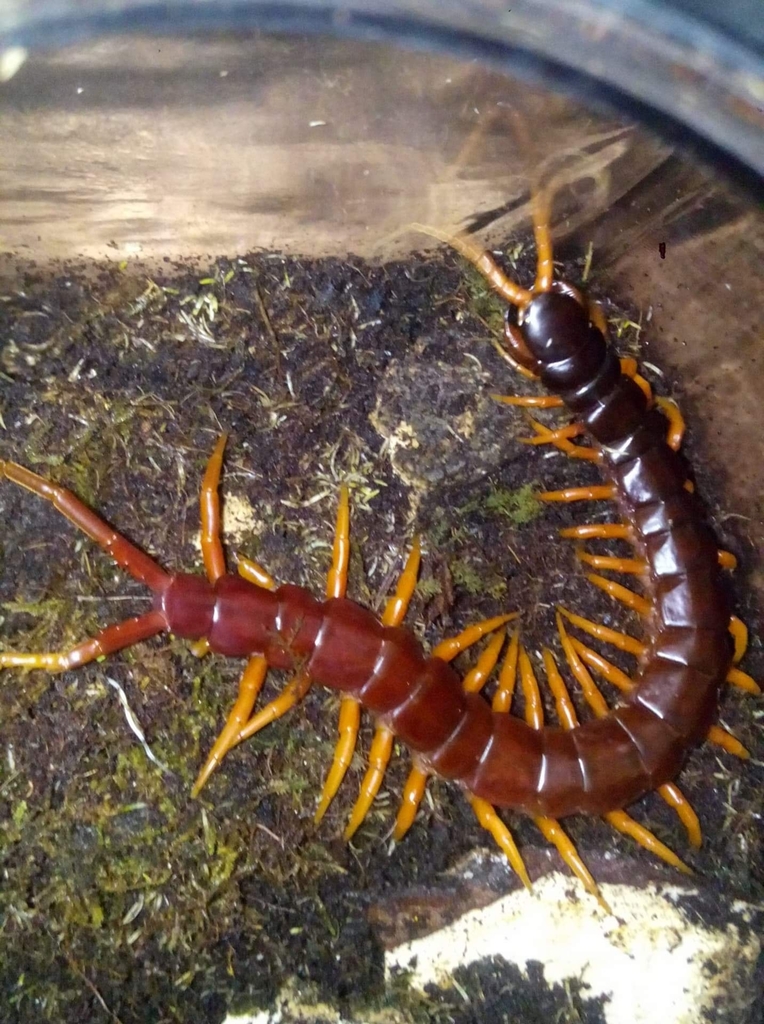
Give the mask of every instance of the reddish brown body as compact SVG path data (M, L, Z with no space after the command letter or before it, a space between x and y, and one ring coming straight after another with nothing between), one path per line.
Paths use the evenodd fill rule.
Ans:
M630 523L647 564L653 609L648 651L630 700L606 716L567 731L552 726L536 730L512 715L493 713L481 695L463 693L461 677L444 661L426 655L407 628L383 626L373 614L345 598L318 602L303 588L285 585L272 592L226 574L212 585L199 576L171 576L156 589L156 607L170 630L182 636L208 639L211 649L230 656L262 654L271 665L283 668L301 667L316 682L353 696L416 753L418 762L494 805L557 818L576 812L599 814L620 808L675 777L688 749L705 735L715 713L718 691L732 664L733 645L729 633L730 609L717 564L717 545L694 496L685 488L686 474L681 460L667 444L663 416L649 409L640 387L621 373L619 362L580 304L569 295L546 291L529 302L523 328L527 364L560 397L600 447L624 517Z

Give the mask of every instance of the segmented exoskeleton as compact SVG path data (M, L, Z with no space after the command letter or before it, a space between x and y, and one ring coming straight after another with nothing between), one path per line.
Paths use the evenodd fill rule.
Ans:
M701 841L697 816L672 782L689 748L706 735L740 757L747 753L733 737L712 725L719 690L726 679L757 692L754 680L733 667L745 649L745 627L732 616L719 571L732 557L718 551L677 453L683 424L676 408L653 406L648 387L628 361L619 361L605 341L601 314L574 289L553 280L547 206L538 198L534 225L539 255L535 288L530 292L511 282L488 256L463 239L446 236L520 312L519 326L507 322L506 341L511 360L540 379L554 395L536 399L506 398L512 404L568 407L577 421L557 430L536 423L537 441L553 443L573 456L596 459L608 481L604 486L543 493L544 500L613 499L623 522L578 526L563 532L578 539L620 537L635 545L634 560L580 553L593 568L635 573L645 580L645 597L595 573L590 580L646 617L646 639L641 642L560 609L557 625L565 657L596 717L580 725L551 650L542 654L563 727L544 726L538 684L516 632L508 647L491 707L479 693L499 657L511 613L484 620L426 654L412 632L401 625L416 582L421 550L416 539L394 596L381 618L345 597L349 540L349 505L346 487L341 492L332 565L323 602L299 586L279 585L258 564L240 558L237 575L227 574L221 538L218 488L226 437L217 443L202 484L202 547L206 576L169 573L96 516L72 494L12 462L0 462L0 474L47 499L155 595L151 612L111 627L70 651L38 654L0 653L0 667L71 669L166 630L197 642L197 650L249 658L235 705L193 789L196 795L228 750L288 711L317 683L341 691L340 738L315 818L320 820L339 787L355 748L361 707L369 710L378 722L368 770L345 835L355 833L380 786L396 735L410 750L416 763L407 783L394 834L400 839L413 820L429 773L460 783L481 822L494 836L527 886L531 880L497 806L528 813L593 895L599 890L557 819L573 813L599 814L676 867L686 870L682 861L622 809L642 794L655 788L679 812L693 844ZM633 680L568 632L565 621L638 656L641 664ZM253 715L253 709L269 665L295 673L280 696ZM463 680L449 663L458 653L490 633L490 642L472 671ZM586 666L627 692L623 704L610 711ZM518 669L526 700L526 722L508 713ZM575 445L571 438L586 434L594 446Z

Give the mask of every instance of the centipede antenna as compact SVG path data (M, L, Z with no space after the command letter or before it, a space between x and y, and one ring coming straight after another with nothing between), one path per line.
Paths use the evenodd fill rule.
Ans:
M550 226L551 214L551 200L547 190L537 187L532 192L531 198L533 229L537 254L537 267L533 293L541 293L551 291L554 275L553 249Z
M62 672L79 667L152 637L169 628L164 613L158 610L108 626L93 637L67 650L48 652L22 652L6 651L0 652L0 668L43 669L52 673Z
M454 235L433 227L415 222L409 225L410 229L429 235L449 245L475 266L495 291L509 303L521 309L532 299L532 293L509 278L498 266L489 254L476 246L462 235Z

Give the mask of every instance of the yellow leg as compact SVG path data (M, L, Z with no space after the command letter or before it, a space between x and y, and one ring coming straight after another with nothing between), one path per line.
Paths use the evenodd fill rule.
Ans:
M385 727L378 726L374 735L369 755L369 766L362 782L360 794L351 813L350 819L343 835L345 840L350 840L364 819L378 791L391 756L394 738L394 733Z
M535 816L533 820L547 840L554 844L563 860L589 893L595 897L606 912L612 913L592 876L586 867L576 848L558 821L547 816ZM542 729L544 724L543 705L540 689L527 654L521 645L519 653L520 679L525 701L525 720L533 729Z
M748 629L744 622L736 616L732 616L730 620L729 630L733 637L734 643L734 648L733 663L738 664L742 659L746 651L748 644Z
M646 653L647 646L629 635L621 633L570 612L559 606L559 611L569 622L591 635L624 651L640 657Z
M508 650L501 670L497 687L492 702L492 711L497 712L509 712L515 687L519 650L519 632L515 631L512 636Z
M319 823L338 790L350 764L355 750L360 722L360 706L354 698L344 697L341 703L339 727L340 737L336 747L332 764L324 785L314 820ZM421 559L421 542L416 536L398 582L395 593L388 602L382 617L382 623L387 626L397 626L403 621L415 588ZM365 816L381 783L387 762L373 778L368 771L362 786L362 791L351 814L351 821L357 820L353 833ZM386 747L378 729L375 735L376 749L373 740L372 748L376 754L379 768L381 753ZM338 534L346 527L346 519L338 517ZM391 741L387 746L388 760L393 747Z
M468 793L469 801L480 825L490 833L507 858L510 864L528 890L532 887L524 862L509 830L490 803L484 800Z
M583 885L587 892L595 898L606 913L613 914L612 910L602 895L595 881L573 843L557 820L547 817L535 817L534 822L548 841L555 845L563 860Z
M238 573L245 579L257 586L272 591L277 589L277 584L273 577L261 566L258 563L243 556L239 555L237 558L237 565Z
M395 594L389 599L382 616L382 624L388 626L396 626L403 622L416 586L421 560L421 544L418 536L413 539L412 547L398 582Z
M601 455L596 449L574 444L568 439L573 436L578 436L583 432L583 428L577 424L572 424L566 427L553 430L530 418L529 424L536 431L537 437L517 439L522 443L533 445L550 443L571 457L597 462L601 462Z
M616 489L613 484L597 485L582 487L572 487L554 491L542 492L535 495L539 500L546 501L571 502L582 500L613 500L616 496Z
M760 695L762 691L760 687L750 675L736 668L731 668L726 677L726 682L746 692L756 695Z
M662 843L647 829L638 823L624 811L615 811L604 814L603 818L618 830L627 834L652 853L680 870L690 874L690 869L667 847ZM551 652L546 648L543 653L547 676L555 700L557 712L564 729L573 729L579 724L573 703ZM567 660L569 647L564 642L563 646ZM596 691L607 713L607 708L601 695ZM572 638L568 638L572 647L576 642ZM561 623L558 619L558 629Z
M561 537L580 540L593 539L619 539L632 540L632 529L626 524L616 524L606 523L604 524L582 524L575 526L561 529L559 533Z
M608 570L628 574L645 575L649 569L645 560L596 555L579 548L576 553L578 559L594 568Z
M304 698L311 686L311 678L307 672L299 671L289 682L281 694L258 712L243 726L235 737L230 746L234 746L255 734L274 721L281 717Z
M356 747L360 723L360 703L351 695L343 695L341 699L338 728L339 738L335 747L332 764L324 784L314 819L316 823L320 822L340 786L350 764ZM327 577L326 598L343 598L346 592L349 555L349 538L350 524L348 487L341 485L333 546L332 564Z
M649 614L652 608L651 602L633 591L612 580L593 573L587 573L587 578L591 583L604 591L615 599L620 601L628 607L639 614L645 616Z
M471 646L484 636L502 626L506 623L517 618L519 613L516 612L498 616L473 624L454 637L444 640L433 649L432 655L448 662L454 659L457 655Z
M339 739L335 748L332 764L326 779L314 818L316 825L320 822L339 788L351 762L355 750L360 723L360 703L352 698L343 698L340 705L339 721L338 725Z
M668 783L659 787L657 791L661 797L676 813L686 830L689 842L696 849L702 845L702 834L698 817L688 800L674 783Z
M731 733L719 726L713 724L710 728L706 738L709 742L720 747L727 752L742 759L749 759L751 755L749 751Z
M463 688L465 692L474 693L479 692L485 685L496 664L506 636L506 629L500 629L491 638L485 649L480 655L475 665L465 676L463 680Z
M587 704L599 719L609 714L608 705L578 654L567 633L562 617L558 611L556 618L558 631L565 656L572 673L579 684ZM675 785L667 784L658 788L659 795L677 814L685 828L691 845L699 847L702 839L699 821L691 805Z
M673 400L661 397L656 397L655 403L668 421L667 443L675 452L680 449L686 429L686 424L681 412L676 404Z
M653 833L637 822L624 811L613 811L607 813L603 816L606 821L618 831L629 836L645 849L679 871L686 874L692 874L692 870L669 848L662 843Z
M525 719L528 725L537 730L542 728L544 720L543 713L543 705L540 690L528 656L524 648L520 644L519 657L520 681L525 703Z
M731 571L737 568L737 559L735 555L728 551L724 550L720 550L718 553L718 564L723 568Z
M415 766L410 772L405 784L400 807L397 815L392 837L397 841L400 841L412 825L425 792L429 773Z
M531 445L539 445L556 440L568 440L572 438L580 436L584 430L583 426L578 423L573 423L557 428L553 429L528 416L528 423L536 432L537 436L535 437L521 439L524 443Z
M211 774L219 765L225 755L234 743L242 728L249 718L266 677L268 666L266 661L262 656L256 655L250 659L240 680L238 697L221 732L211 750L206 762L200 772L192 790L192 797L197 797Z
M585 645L575 637L570 637L570 641L576 652L587 665L595 670L606 680L624 692L629 693L633 690L635 684L631 678L597 652Z
M400 840L410 827L414 820L425 791L428 773L415 766L410 772L405 784L401 804L396 819L393 835L396 840ZM497 661L505 636L505 630L501 629L491 640L475 666L464 678L463 687L468 692L479 692L487 681ZM512 640L499 683L499 691L502 687L502 679L506 672L507 660L511 660L513 650L515 664L517 657L517 633ZM496 698L494 698L494 710L496 706Z
M562 407L564 403L559 397L552 395L528 396L516 396L518 395L507 396L495 394L491 394L491 398L503 404L528 408L540 408L545 409Z
M204 564L209 581L214 583L226 573L225 557L220 534L220 510L219 485L223 456L227 435L223 434L219 439L207 464L201 487L201 545Z

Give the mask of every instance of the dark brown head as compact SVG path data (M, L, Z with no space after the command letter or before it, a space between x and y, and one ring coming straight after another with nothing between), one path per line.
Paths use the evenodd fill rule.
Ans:
M586 309L573 297L551 291L536 295L526 307L523 323L523 335L527 346L534 358L543 366L574 357L587 342L589 334L589 318Z

